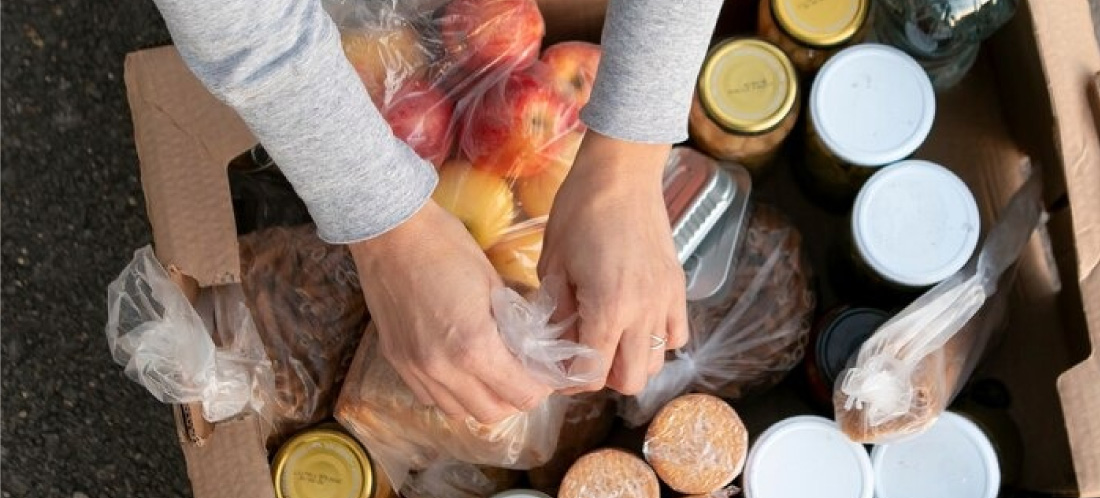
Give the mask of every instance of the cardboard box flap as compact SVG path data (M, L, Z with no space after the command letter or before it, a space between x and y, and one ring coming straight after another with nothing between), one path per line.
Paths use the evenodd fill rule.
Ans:
M202 287L239 281L239 259L226 168L229 160L257 142L247 128L231 109L217 101L188 70L174 47L162 47L129 54L125 62L125 79L134 127L135 144L140 162L143 187L157 255L161 262L194 278Z
M1093 33L1092 20L1087 2L1051 2L1037 1L1029 3L1035 26L1036 45L1041 53L1055 120L1055 139L1065 175L1067 195L1076 242L1078 284L1092 351L1089 358L1059 378L1058 385L1071 444L1079 491L1082 496L1100 496L1100 418L1095 414L1100 413L1100 354L1096 351L1100 342L1100 139L1089 101L1088 90L1100 66L1100 51Z
M206 444L200 445L181 441L194 498L219 498L228 497L251 498L275 498L274 484L268 467L267 452L263 445L264 439L261 435L258 418L252 415L221 422L216 425L215 434Z

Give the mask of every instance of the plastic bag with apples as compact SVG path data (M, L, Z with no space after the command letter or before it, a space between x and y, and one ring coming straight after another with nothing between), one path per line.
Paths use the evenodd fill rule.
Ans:
M545 221L556 193L572 164L584 131L578 111L589 99L601 52L599 46L584 42L562 42L541 50L545 26L536 0L326 0L326 8L341 30L345 54L362 79L366 90L398 137L439 168L440 180L434 200L462 221L508 283L528 288L538 288L536 269Z

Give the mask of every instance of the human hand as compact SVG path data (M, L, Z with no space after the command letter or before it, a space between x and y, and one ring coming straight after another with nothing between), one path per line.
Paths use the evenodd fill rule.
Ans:
M644 388L649 377L660 370L666 350L683 346L687 340L685 277L676 255L662 189L662 176L671 146L624 142L588 130L572 168L556 197L549 220L539 267L539 276L562 275L569 285L565 296L559 296L558 316L580 315L576 333L580 342L597 350L603 358L600 380L581 390L597 390L606 385L624 394L636 394ZM592 366L576 365L584 370Z
M451 418L463 419L469 415L482 423L493 423L517 412L531 410L551 393L551 389L533 378L504 344L491 313L491 292L504 284L462 224L433 201L429 202L409 220L379 237L349 246L359 271L364 296L378 332L382 353L421 402L436 406Z

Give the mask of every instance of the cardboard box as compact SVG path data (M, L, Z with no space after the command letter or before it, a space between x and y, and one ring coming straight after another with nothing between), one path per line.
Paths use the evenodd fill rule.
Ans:
M998 377L1008 385L1014 401L1012 415L1021 428L1024 447L1023 488L1063 495L1100 496L1100 268L1100 141L1096 130L1100 121L1100 59L1086 2L1023 1L1014 20L988 43L978 66L960 87L941 95L933 136L917 156L941 162L957 171L977 194L986 223L1021 181L1018 167L1028 156L1042 166L1050 218L1048 226L1052 251L1045 251L1042 237L1035 237L1022 258L1005 340L982 367L983 374ZM228 161L255 143L252 134L232 111L215 100L187 70L173 47L165 47L131 53L126 59L125 77L148 212L157 255L191 297L205 288L239 281L239 260L226 171ZM275 496L267 458L256 419L246 416L217 424L206 423L195 406L175 406L179 439L196 498L269 498ZM595 38L606 0L542 0L550 39Z

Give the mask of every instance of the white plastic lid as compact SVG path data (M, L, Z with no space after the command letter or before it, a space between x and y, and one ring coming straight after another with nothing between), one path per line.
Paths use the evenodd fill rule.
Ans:
M862 166L881 166L906 158L924 142L933 124L935 112L935 96L932 85L925 71L910 56L895 48L876 44L861 44L842 50L824 64L812 85L809 107L814 127L822 141L833 153L846 162Z
M974 423L955 413L945 412L927 431L899 442L875 446L872 452L877 498L996 498L1000 486L1000 469L994 449L990 441Z
M924 160L907 160L886 167L875 173L859 191L852 211L851 228L856 249L870 268L887 279L904 286L921 287L934 284L952 275L965 265L974 251L979 238L980 222L977 204L972 193L961 179L942 166Z
M764 432L752 446L747 459L743 480L745 496L749 498L871 498L873 491L872 469L870 460L863 446L849 440L837 427L833 421L818 416L796 416L777 423Z

